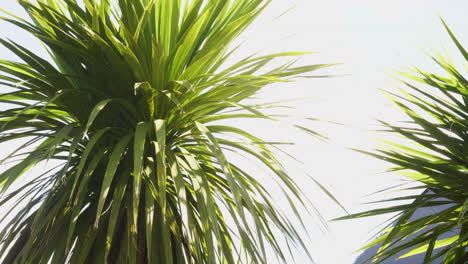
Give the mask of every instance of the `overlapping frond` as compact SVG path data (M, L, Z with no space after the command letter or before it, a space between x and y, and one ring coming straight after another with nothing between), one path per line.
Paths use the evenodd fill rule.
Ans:
M380 263L398 254L402 258L418 254L424 254L424 264L437 260L437 263L468 263L468 257L468 166L468 82L465 70L457 69L451 60L442 56L431 57L445 71L445 76L415 69L411 72L399 72L401 82L405 85L400 94L388 94L391 99L407 114L411 121L401 125L394 125L382 122L388 132L402 136L408 140L408 145L384 141L389 147L368 154L392 163L397 166L391 170L398 170L405 176L420 183L417 188L425 191L419 195L404 196L386 201L406 201L410 203L378 209L341 218L345 219L391 213L398 213L390 227L384 231L383 235L365 247L365 249L379 244L379 250L372 263ZM468 63L468 54L450 30L444 23L449 34L464 58ZM422 210L429 214L417 218L415 212ZM424 210L429 207L433 210Z
M287 253L277 235L282 234L288 243L304 247L300 232L271 202L270 195L260 182L226 157L226 150L239 152L249 159L256 159L270 169L284 186L286 195L302 203L301 191L276 158L267 143L246 131L226 124L227 120L238 118L277 119L261 112L261 106L244 103L268 84L284 81L330 65L315 65L294 67L289 63L279 67L265 68L275 58L300 56L305 53L282 53L258 57L249 57L227 66L223 63L233 53L229 45L257 16L269 2L260 0L186 0L100 0L42 0L34 1L19 0L34 22L16 17L3 19L34 35L44 43L54 62L50 62L12 40L0 40L1 44L16 54L21 62L0 60L0 84L6 87L0 95L0 101L10 106L0 112L1 142L26 138L26 146L35 146L25 152L22 145L7 158L21 160L0 175L1 204L16 199L25 205L5 226L0 235L0 257L6 263L265 263L269 247L284 262ZM49 159L64 161L59 167L12 189L12 184L36 164Z

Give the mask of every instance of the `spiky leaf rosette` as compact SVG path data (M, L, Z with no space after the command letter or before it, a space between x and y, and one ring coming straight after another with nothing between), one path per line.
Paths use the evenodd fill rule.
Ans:
M304 203L301 191L274 156L268 143L240 128L220 124L236 118L277 119L261 112L262 106L243 103L267 85L289 79L329 65L315 65L295 67L290 63L276 67L264 68L274 58L297 57L304 53L283 53L258 57L249 57L226 66L224 62L232 53L229 44L252 22L269 2L258 0L186 0L128 0L108 1L43 0L33 1L19 0L33 22L12 15L4 19L32 34L43 42L55 63L51 63L14 41L0 40L1 44L18 56L22 62L0 60L1 84L10 88L0 95L1 102L11 106L0 112L1 142L25 138L32 149L20 147L6 159L20 159L16 164L0 174L1 204L14 201L24 205L6 222L0 236L2 263L265 263L270 248L283 263L287 256L277 234L282 234L286 242L305 247L298 229L272 204L270 194L255 177L226 158L226 150L233 151L264 164L281 183L298 217L294 200ZM62 161L61 166L35 178L31 178L12 189L16 180L25 176L34 165L50 159Z
M389 132L407 139L408 144L385 141L388 147L369 154L397 165L392 170L400 171L404 175L419 183L415 189L425 190L421 194L399 197L385 201L406 201L406 204L377 209L341 218L345 219L391 213L397 213L395 219L379 238L370 243L365 249L379 244L379 251L373 258L373 263L380 263L397 254L403 258L423 253L424 264L433 262L437 259L438 264L442 258L442 263L468 263L468 122L468 82L465 71L458 70L451 60L439 55L431 58L446 72L444 76L415 69L410 73L400 72L405 89L400 89L400 94L387 94L411 120L403 125L393 125L383 122ZM445 28L467 63L468 53L444 22ZM421 217L414 217L415 211L422 211L429 213Z

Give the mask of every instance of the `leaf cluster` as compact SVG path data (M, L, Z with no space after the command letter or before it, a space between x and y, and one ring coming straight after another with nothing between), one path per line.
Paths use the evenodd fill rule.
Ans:
M243 103L269 84L287 81L328 65L293 66L294 60L276 67L265 68L273 59L287 57L293 58L306 54L294 52L244 58L226 66L226 60L235 52L229 45L258 15L270 1L258 0L127 0L109 1L43 0L33 1L19 0L33 22L11 14L3 19L32 34L44 44L54 62L40 57L15 41L1 39L0 43L14 53L22 62L0 60L0 84L5 87L0 96L0 101L11 107L0 111L0 143L25 138L26 143L11 153L4 161L20 159L17 163L0 174L1 205L11 201L26 205L7 221L0 235L0 259L9 263L265 263L269 247L283 263L288 252L279 241L278 234L283 236L287 243L305 248L301 233L275 206L269 193L255 177L227 159L225 151L233 151L264 164L281 183L296 216L300 218L296 203L304 205L300 188L289 176L272 152L270 144L239 128L222 124L238 118L278 120L260 111L266 106ZM61 161L60 166L11 190L13 184L28 173L33 166L49 159ZM313 135L313 130L296 126Z
M451 60L446 57L439 55L430 57L443 69L444 75L429 73L416 68L409 72L399 72L399 79L405 87L399 94L386 93L393 101L411 120L399 126L381 122L386 127L385 132L401 136L407 140L407 145L385 140L387 147L379 149L375 152L365 153L396 165L391 169L419 183L414 189L424 190L421 194L404 196L386 200L383 202L406 202L402 205L380 208L340 218L346 219L391 213L398 214L385 230L383 235L373 241L364 248L376 246L380 249L372 259L372 263L380 263L396 255L403 258L417 254L424 254L424 264L442 260L442 263L468 263L468 90L468 81L463 71L457 68ZM468 53L444 22L445 28L466 62L468 62ZM415 217L415 213L422 210L431 212L421 217Z

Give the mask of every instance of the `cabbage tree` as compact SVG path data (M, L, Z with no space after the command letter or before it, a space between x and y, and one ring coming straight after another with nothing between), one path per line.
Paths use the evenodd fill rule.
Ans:
M295 59L305 53L292 52L243 58L227 63L234 51L230 45L270 2L259 0L114 0L40 0L34 1L18 0L30 16L28 20L8 13L3 19L41 40L51 59L38 56L35 52L12 40L1 39L0 43L18 57L18 61L0 60L1 103L5 103L0 112L0 143L21 140L25 143L10 153L3 162L12 161L13 165L0 174L0 204L20 204L4 214L0 236L0 255L5 263L265 263L269 254L274 253L281 262L286 261L290 245L305 248L301 229L273 204L270 194L256 176L246 170L245 163L231 161L229 153L234 152L261 163L278 181L298 219L305 202L301 190L287 173L272 151L275 143L265 141L243 129L230 125L234 119L260 119L278 123L281 117L266 115L262 109L273 106L252 103L251 99L263 88L273 83L289 81L295 77L307 77L309 72L329 65L294 66ZM28 176L34 166L49 160L60 161L59 165L37 177ZM293 126L316 136L314 131L298 125ZM279 57L281 64L270 63ZM284 58L292 58L286 64Z
M379 208L365 212L343 217L345 219L392 213L396 215L380 237L371 242L365 248L378 246L379 250L372 259L372 263L380 263L396 256L400 258L421 254L423 263L468 263L468 77L466 68L459 68L448 56L436 55L431 57L441 68L441 73L428 72L417 68L404 72L397 72L402 85L399 93L386 93L409 118L409 121L397 124L381 123L386 127L385 132L400 136L406 143L384 140L386 146L368 154L396 165L390 170L398 172L417 184L410 189L421 190L421 194L398 196L383 202L399 202L399 205L387 207L383 205ZM453 42L458 49L464 62L468 64L468 53L444 22L445 27ZM423 217L414 217L416 212L428 212Z

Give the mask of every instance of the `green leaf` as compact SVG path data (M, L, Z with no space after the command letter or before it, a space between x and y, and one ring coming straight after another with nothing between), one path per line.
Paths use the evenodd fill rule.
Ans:
M105 203L109 190L115 174L118 168L121 159L124 158L124 154L126 151L129 143L132 138L133 134L129 134L122 138L116 145L110 156L107 166L103 181L101 187L96 214L96 219L94 224L94 228L98 229L99 220L101 216L101 213Z
M133 149L133 180L132 217L132 225L131 232L136 236L137 228L138 212L140 197L141 186L142 172L143 165L145 144L147 129L147 124L143 122L138 123L135 131Z
M429 247L430 246L426 244L415 248L401 256L398 259L409 257L418 254L423 253L427 251ZM457 240L458 238L458 236L454 236L452 237L451 237L439 240L436 241L433 247L433 249L437 249L451 244Z

